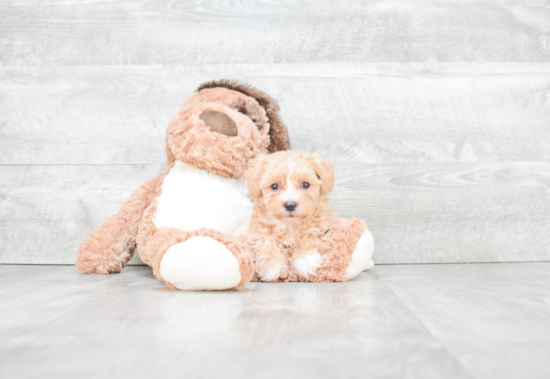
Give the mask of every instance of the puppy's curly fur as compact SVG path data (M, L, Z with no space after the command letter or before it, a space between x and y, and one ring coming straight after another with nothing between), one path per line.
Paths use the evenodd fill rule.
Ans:
M315 275L323 260L318 251L322 239L337 216L329 209L329 195L334 185L334 175L332 166L319 155L301 151L285 151L259 157L253 162L246 174L247 185L251 196L254 200L253 212L250 223L248 238L256 253L255 270L263 281L285 280L293 269L303 280Z

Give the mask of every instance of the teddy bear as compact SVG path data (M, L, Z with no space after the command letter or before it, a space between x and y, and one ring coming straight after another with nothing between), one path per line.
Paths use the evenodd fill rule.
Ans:
M160 175L147 181L137 189L122 206L119 212L100 223L83 241L77 252L76 268L89 274L108 274L121 272L133 255L136 247L142 261L152 267L154 275L172 289L189 290L239 290L252 280L260 280L254 271L255 252L247 241L246 235L252 211L252 203L244 178L249 163L259 156L290 149L287 128L278 115L280 106L271 96L253 87L231 80L219 80L202 84L169 121L166 136L167 169ZM351 279L370 266L373 244L372 236L360 220L336 219L326 234L319 250L325 260L311 281L339 281Z

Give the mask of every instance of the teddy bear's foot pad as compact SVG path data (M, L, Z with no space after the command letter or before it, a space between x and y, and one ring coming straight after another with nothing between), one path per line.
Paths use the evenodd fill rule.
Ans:
M371 258L373 253L374 247L374 240L372 235L367 228L357 243L356 248L354 252L352 257L352 261L348 268L347 280L350 280L354 278L362 272L374 267L374 263Z
M238 261L227 247L214 239L206 236L196 236L170 247L163 256L160 265L160 275L168 282L180 290L223 290L230 289L238 285L242 278Z

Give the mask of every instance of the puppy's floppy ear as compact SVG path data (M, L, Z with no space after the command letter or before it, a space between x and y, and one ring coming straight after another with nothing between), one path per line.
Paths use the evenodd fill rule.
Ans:
M267 164L266 155L260 155L256 158L250 162L249 167L245 175L247 186L250 196L254 199L259 199L262 195L261 186L261 182L263 178Z
M322 158L319 153L313 153L313 162L315 171L318 177L321 181L321 187L320 189L322 194L328 194L333 190L335 181L333 167L330 163Z

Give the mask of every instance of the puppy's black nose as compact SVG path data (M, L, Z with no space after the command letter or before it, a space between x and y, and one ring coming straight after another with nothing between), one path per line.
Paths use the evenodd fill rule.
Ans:
M291 212L295 210L297 206L297 203L293 201L287 201L289 202L285 202L284 205L285 209L289 212Z

